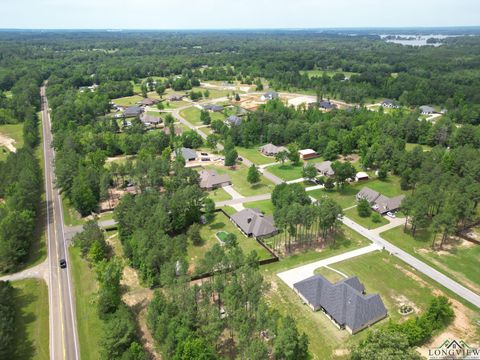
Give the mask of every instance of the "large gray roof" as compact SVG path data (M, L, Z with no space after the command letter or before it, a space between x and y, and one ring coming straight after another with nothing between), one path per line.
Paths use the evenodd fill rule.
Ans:
M315 310L322 308L341 326L347 326L354 332L386 316L387 311L379 295L377 294L371 294L367 295L363 294L364 287L356 277L345 279L333 284L320 275L315 275L293 285L296 290L300 293Z
M188 148L183 147L181 148L180 149L180 155L187 161L191 159L197 159L197 154L195 150Z
M434 113L435 111L436 110L432 107L427 105L422 105L424 106L420 106L420 109L422 113L431 114L429 113Z
M200 187L204 189L209 189L226 184L230 183L231 182L230 178L228 174L219 174L214 170L204 169L199 172L200 178Z
M140 115L143 111L144 110L140 107L135 106L131 106L127 108L126 108L123 115L126 117L134 117Z
M260 151L265 154L276 154L282 151L287 151L287 148L286 148L282 146L277 146L271 143L270 143L260 147Z
M314 165L318 172L326 176L333 176L335 173L331 166L332 162L330 161L325 161L321 163L315 163Z
M367 200L370 204L373 204L375 201L380 195L378 192L367 187L365 187L361 189L359 193L357 193L356 197L359 201L359 199L363 199Z
M245 208L247 209L242 210L231 216L231 220L248 236L261 237L273 234L279 230L274 226L273 218L270 216L266 216L258 209Z
M390 211L394 211L400 208L403 200L405 197L404 195L400 195L392 198L387 197L383 195L381 195L375 200L374 205L374 209L380 213L383 214Z
M237 126L241 124L243 119L235 115L230 115L226 120L229 124L233 126Z

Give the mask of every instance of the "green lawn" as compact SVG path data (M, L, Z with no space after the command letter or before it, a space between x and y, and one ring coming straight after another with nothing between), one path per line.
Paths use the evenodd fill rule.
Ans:
M75 210L71 204L69 199L66 196L62 195L62 204L63 216L65 225L70 226L74 226L81 225L85 222L82 218L80 214Z
M226 215L221 212L215 212L215 219L209 224L201 226L201 236L204 242L201 246L195 246L189 243L187 252L189 263L194 266L198 261L204 257L206 252L212 248L214 244L219 243L218 239L216 238L215 234L221 231L236 234L238 244L245 253L249 253L253 250L255 250L259 256L260 259L266 259L272 256L260 245L252 238L247 238L230 220Z
M165 99L165 101L163 101L164 109L175 109L189 105L191 105L191 103L186 101L168 101L168 95Z
M298 164L300 165L295 166L288 162L287 163L274 165L267 168L268 171L273 174L285 181L296 180L294 179L302 178L303 167L303 163Z
M221 188L217 188L207 192L208 197L209 197L216 202L224 201L232 199L231 198L231 197L225 190Z
M199 130L203 133L208 136L208 135L212 134L213 131L212 131L210 127L204 127L197 129Z
M225 97L230 94L231 95L235 92L241 93L241 91L226 90L222 90L212 89L208 88L210 94L208 99L203 98L205 99L202 100L214 99L218 98ZM194 91L201 91L203 95L203 93L207 90L207 88L200 87L195 87L191 90Z
M424 153L426 151L431 151L432 148L431 147L427 145L423 145L411 143L406 143L405 150L408 151L412 151L414 147L419 146L423 149Z
M269 198L268 200L264 200L246 203L243 203L244 207L251 208L257 208L267 215L273 215L274 211L274 206Z
M261 180L259 183L252 185L249 183L247 181L248 168L243 165L237 165L234 170L228 167L220 166L215 166L211 165L204 168L215 170L220 174L228 174L231 179L233 188L243 196L250 196L264 194L272 191L275 185L269 180L262 176L261 175Z
M193 125L198 126L203 125L203 124L200 119L201 114L201 110L196 107L193 106L188 108L181 111L180 115ZM219 120L224 120L225 116L221 113L213 112L209 112L212 121Z
M345 278L345 277L340 274L337 272L330 269L326 267L323 267L316 269L314 273L320 275L324 277L329 281L333 283L340 281Z
M31 279L13 282L12 285L15 289L15 305L16 309L15 332L15 360L49 360L49 309L48 290L47 285L41 280Z
M339 191L335 190L318 189L318 190L309 191L308 194L318 200L319 199L324 196L326 196L332 199L338 203L343 209L348 208L356 204L355 194L356 195L360 189L349 185L348 184L345 188Z
M262 154L256 147L254 148L250 148L236 147L237 152L240 156L245 158L257 165L262 165L266 164L273 163L276 161L274 157L268 157Z
M138 95L132 95L134 96L130 96L114 99L112 101L113 103L119 106L122 106L126 107L134 105L143 99L144 98Z
M344 215L349 218L366 228L369 229L374 229L385 225L389 223L384 217L380 217L381 221L378 223L373 222L372 217L374 213L373 210L371 216L367 217L362 217L358 215L358 213L357 208L353 208L344 212Z
M427 263L438 270L448 275L474 291L480 292L480 286L479 282L480 276L480 268L479 264L480 252L480 246L472 244L466 245L450 240L443 251L433 250L431 248L433 237L433 232L429 229L418 231L414 239L409 230L405 233L402 226L387 231L381 234L382 237L416 257ZM440 240L438 236L437 244Z
M12 124L0 125L0 134L13 139L15 141L13 145L16 149L22 148L24 143L23 136L23 123L18 124ZM4 161L6 159L10 152L6 147L0 147L0 161Z
M100 359L99 350L99 339L103 326L101 319L98 317L97 308L95 304L96 294L98 290L98 286L94 272L88 265L88 263L80 257L80 252L78 248L70 247L69 250L71 264L70 268L72 273L76 309L77 323L80 347L80 352L83 360L96 360Z

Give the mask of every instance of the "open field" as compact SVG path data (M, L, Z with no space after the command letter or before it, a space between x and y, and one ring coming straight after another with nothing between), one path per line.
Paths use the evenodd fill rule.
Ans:
M431 246L433 238L433 230L429 229L417 231L416 237L412 238L410 230L403 232L403 226L382 233L381 236L412 255L418 258L440 271L451 277L477 293L480 292L480 268L478 260L480 257L480 245L473 244L462 240L451 240L444 246L444 250L432 250ZM439 235L436 243L440 242Z
M270 199L266 200L263 200L254 202L244 203L244 207L251 208L257 208L265 214L268 215L273 215L274 210L274 206L271 201Z
M420 146L423 150L424 152L427 151L431 151L432 148L430 146L426 145L422 145L411 143L406 143L405 148L406 151L412 151L416 146Z
M195 246L191 244L188 245L188 261L190 262L190 266L197 264L200 259L204 258L206 252L210 250L213 246L219 242L215 235L217 232L221 231L236 234L238 246L247 254L254 250L256 251L260 259L266 259L272 256L260 245L252 238L247 238L230 220L226 215L221 212L215 212L215 219L209 224L203 225L200 232L204 243L200 246Z
M99 338L103 325L101 320L98 316L97 309L95 305L96 294L98 290L98 285L93 270L89 267L87 262L81 258L79 248L69 247L71 266L70 266L72 275L77 319L77 327L80 346L80 352L83 360L96 360L100 359L99 348Z
M221 90L209 88L208 89L209 93L210 93L208 98L203 98L203 100L214 99L229 96L227 95L232 95L237 92L242 93L241 91L225 90ZM192 91L201 91L203 95L207 89L207 88L203 87L196 87L192 88Z
M349 218L366 228L369 229L374 229L385 225L389 223L384 217L380 217L380 222L376 223L372 221L372 215L376 213L372 211L372 214L368 217L362 217L358 215L358 213L357 208L353 208L344 212L344 215Z
M201 110L196 107L193 107L193 106L188 108L181 111L180 115L193 125L198 126L203 125L203 124L200 119L201 114ZM224 120L225 118L226 117L222 114L224 113L209 112L210 117L211 121L220 120Z
M16 309L15 332L16 338L14 359L19 360L49 360L49 311L48 290L47 286L42 280L34 279L29 279L13 282L12 285L15 289L15 305Z
M294 180L302 177L303 167L303 162L295 166L289 162L284 163L286 164L279 164L268 167L268 171L282 179L282 180L287 181Z
M132 95L134 96L130 96L114 99L112 101L113 103L119 106L122 106L126 107L134 105L143 99L144 98L138 95Z
M268 157L264 155L259 151L257 147L253 148L236 147L236 149L239 155L240 156L245 158L257 165L262 165L266 164L273 163L276 161L274 157Z
M261 175L261 180L259 183L252 185L247 182L248 167L242 165L238 165L233 169L223 166L217 166L211 165L209 166L205 166L205 168L215 170L220 174L228 174L231 179L233 188L237 191L244 196L250 196L264 194L272 191L274 187L273 183Z

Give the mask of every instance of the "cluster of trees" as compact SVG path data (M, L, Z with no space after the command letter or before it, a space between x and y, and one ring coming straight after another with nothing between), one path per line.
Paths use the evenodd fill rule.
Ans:
M272 202L275 208L274 215L275 223L278 228L283 229L283 239L276 237L273 246L276 250L281 248L283 242L285 253L292 252L292 249L304 246L311 246L312 244L324 246L327 242L334 243L336 234L340 223L339 219L342 215L342 209L337 203L328 197L324 197L312 204L310 199L302 185L298 184L289 184L283 183L276 186L272 193Z
M37 216L39 208L42 183L42 174L34 151L39 142L38 118L36 112L39 105L39 89L35 86L35 95L29 82L21 80L19 86L25 86L26 90L17 89L17 83L14 87L16 90L11 100L16 104L14 114L24 122L23 132L24 146L15 153L9 154L5 162L0 162L0 196L3 200L0 204L0 272L13 271L27 256L34 236ZM18 103L18 99L26 102L23 104Z
M188 239L186 233L190 225L199 222L204 200L204 194L198 185L198 173L188 168L184 168L184 162L177 161L173 164L169 177L164 179L163 192L148 188L136 197L130 195L124 196L115 210L114 214L118 224L120 239L123 245L125 254L131 261L132 266L138 270L142 281L148 285L169 284L179 273L185 273L187 269L185 258Z
M12 358L16 355L12 351L15 339L15 319L16 313L15 306L14 289L9 281L0 281L0 353L0 358L9 359L7 358Z
M227 247L216 244L205 256L202 266L205 271L213 271L214 275L200 285L192 286L181 279L167 289L157 292L148 308L147 322L165 357L173 359L204 359L213 360L223 358L222 354L235 354L239 357L254 360L261 360L271 357L280 360L300 360L309 358L307 337L299 332L292 318L282 316L276 311L269 308L263 297L267 288L259 271L257 254L253 252L245 256L239 247Z
M103 330L99 341L101 358L106 360L111 359L146 360L147 356L138 340L136 325L134 318L128 307L122 302L120 281L122 277L123 266L120 260L110 256L110 251L105 239L104 233L93 219L85 224L82 232L74 236L74 245L80 249L81 256L87 260L96 273L99 286L96 302L97 310L100 318L103 322Z
M420 316L415 317L401 323L390 322L388 326L382 329L371 331L368 335L366 339L352 349L351 360L376 360L391 359L414 360L420 360L422 357L415 351L415 347L421 346L429 340L434 332L442 329L451 323L454 317L454 313L447 298L443 296L439 296L432 299L427 311Z

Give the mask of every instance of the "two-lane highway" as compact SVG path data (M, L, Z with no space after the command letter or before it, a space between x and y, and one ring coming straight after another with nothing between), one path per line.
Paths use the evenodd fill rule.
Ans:
M48 256L49 280L49 305L50 327L50 358L54 360L60 359L69 360L80 360L75 310L71 277L69 269L70 265L64 232L62 206L59 192L54 186L54 176L53 163L55 155L54 151L51 147L52 140L51 125L45 84L41 89L42 105L42 125L44 141L45 183L47 214ZM67 268L63 269L59 266L60 259L67 259Z

